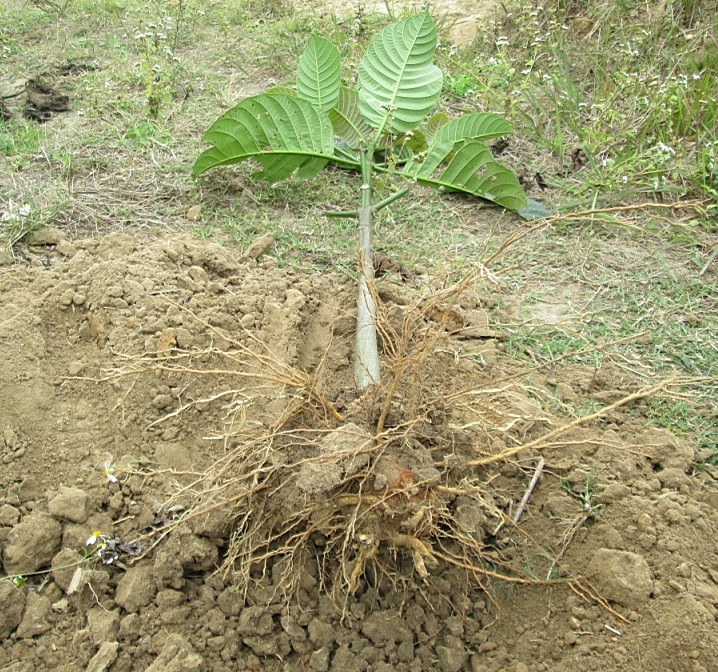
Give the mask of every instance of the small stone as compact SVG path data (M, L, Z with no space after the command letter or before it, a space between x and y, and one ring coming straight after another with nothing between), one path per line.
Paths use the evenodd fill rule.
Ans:
M14 429L10 427L6 427L3 431L3 439L6 447L12 450L18 447L20 439L17 433Z
M315 617L308 625L309 638L312 644L319 649L328 648L333 644L335 635L334 628L329 624Z
M75 296L75 292L71 289L67 289L61 294L59 300L58 298L58 303L62 306L69 306L72 302L72 297Z
M449 30L449 39L452 44L461 47L465 47L471 44L476 38L478 34L477 19L472 17L467 17L455 21Z
M345 672L349 670L353 672L364 672L367 668L367 663L349 649L346 645L341 645L334 654L330 667L330 672Z
M186 350L190 349L193 346L194 338L188 328L180 327L176 329L175 337L176 335L176 344L178 348Z
M54 613L65 614L69 608L69 603L68 599L63 597L63 598L52 604L51 608Z
M188 208L186 212L185 217L190 221L195 222L201 220L202 210L201 205L197 204Z
M362 627L362 633L370 639L376 646L385 646L389 643L394 643L398 641L412 641L413 635L408 626L395 614L387 612L386 613L374 612L367 617Z
M171 395L165 394L159 394L153 399L152 404L156 409L161 410L167 409L173 405L175 400Z
M137 613L132 613L123 618L120 623L119 635L122 640L129 641L135 640L140 634L140 617Z
M198 655L187 641L180 634L170 634L167 638L160 654L156 660L147 668L145 672L199 672L204 669L204 665L202 657Z
M198 283L204 283L209 281L209 276L205 269L199 266L191 266L187 272L192 280Z
M82 306L85 302L87 298L85 294L77 292L73 295L72 302L75 306Z
M694 450L688 443L674 435L666 429L653 428L646 431L641 435L636 443L642 447L642 452L649 456L650 463L656 470L672 468L686 472L693 462L694 456Z
M274 243L274 236L270 231L256 238L249 245L243 256L252 259L257 259L266 253L271 248Z
M45 513L34 513L27 517L20 523L11 529L8 535L7 542L3 550L3 563L5 571L9 574L23 574L35 571L49 564L53 557L61 547L62 526L51 516Z
M254 327L256 323L256 318L254 314L248 313L243 316L240 320L241 326L246 329L250 329Z
M112 285L106 288L106 296L113 298L120 298L124 296L124 288L118 285Z
M0 266L11 266L15 264L16 260L12 250L4 246L0 248Z
M251 606L243 609L240 615L237 631L244 637L254 636L267 637L273 632L275 626L273 621L272 614L263 607L257 606Z
M130 613L138 612L140 608L148 605L152 600L156 591L156 586L152 574L152 567L145 565L129 568L119 582L116 589L115 600L118 605Z
M341 483L344 474L344 470L341 465L330 462L305 462L300 468L296 483L298 488L303 492L310 495L318 495L328 492Z
M689 483L690 479L682 469L668 468L662 471L658 474L658 478L662 486L663 487L675 490L679 490L684 485Z
M17 494L23 504L27 504L27 502L42 498L43 489L38 480L32 476L28 476L20 485L18 489Z
M66 239L67 235L62 230L51 227L40 229L33 232L31 236L31 244L36 245L56 245L61 241Z
M55 583L63 592L67 593L72 583L73 578L83 562L83 555L76 551L69 548L65 548L53 557L51 564L51 574Z
M188 533L177 533L166 545L166 549L174 549L182 567L193 572L202 572L211 570L215 568L218 560L218 550L216 545L206 538L200 537L196 535Z
M93 642L98 646L105 642L115 641L118 638L120 626L120 617L117 611L109 611L100 606L91 609L87 614L88 624L88 630Z
M629 552L603 548L595 553L586 570L586 574L591 580L599 593L606 598L628 608L636 608L648 600L653 590L653 583L649 566L642 556Z
M119 643L115 641L116 642L103 642L95 656L91 660L86 669L86 672L105 672L116 660L119 647Z
M22 619L17 629L17 635L18 637L27 639L44 634L50 630L52 626L48 619L51 612L51 603L49 599L43 595L33 592L28 592L25 608Z
M5 504L0 507L0 527L5 526L10 527L17 524L20 520L21 516L20 511L16 508L8 504Z
M447 645L451 639L451 646L437 646L436 651L439 663L439 668L444 672L460 672L464 667L468 659L468 653L461 642L458 638L447 637Z
M556 386L555 391L556 396L560 401L567 402L573 402L577 400L578 396L573 389L569 384L563 382L559 382Z
M155 350L157 357L166 357L177 344L176 329L171 327L163 329L158 338Z
M81 489L62 486L59 493L48 503L48 509L50 514L56 518L76 523L83 523L87 520L89 513L89 496Z
M309 662L309 668L315 672L328 672L329 668L330 649L326 648L322 648L312 653Z
M0 641L4 640L12 634L21 622L25 606L26 599L25 594L22 590L14 585L10 580L5 581L0 581Z
M75 256L78 250L73 244L65 240L63 240L58 242L55 248L56 252L67 258L71 258Z

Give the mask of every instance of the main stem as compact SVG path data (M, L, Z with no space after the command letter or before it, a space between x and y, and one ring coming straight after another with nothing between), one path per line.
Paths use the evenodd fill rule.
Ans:
M359 272L354 374L356 386L361 390L380 380L380 376L376 324L376 304L371 290L374 274L372 247L372 193L371 184L372 178L373 146L361 152L361 174L362 178L360 207L358 211L359 229Z

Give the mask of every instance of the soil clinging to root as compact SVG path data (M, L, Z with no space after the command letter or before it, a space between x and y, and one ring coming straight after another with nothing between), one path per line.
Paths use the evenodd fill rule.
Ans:
M0 670L40 670L427 670L489 672L593 669L700 671L718 669L718 578L715 542L718 500L709 470L690 476L693 448L667 431L648 428L641 414L639 383L611 364L596 370L571 364L527 379L518 363L505 356L486 316L496 299L477 277L436 292L391 276L379 281L384 385L358 396L352 381L353 290L346 278L281 269L271 257L245 257L215 244L175 235L151 241L122 233L74 243L52 230L0 273L0 460L0 543L4 580L0 581ZM552 410L590 400L608 410L584 423ZM516 526L517 508L542 457L542 473Z

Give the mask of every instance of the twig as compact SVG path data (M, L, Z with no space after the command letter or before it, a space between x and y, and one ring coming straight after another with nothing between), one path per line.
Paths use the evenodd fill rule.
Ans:
M545 463L545 459L542 457L536 467L532 478L515 513L513 517L513 522L516 524L519 520L534 489L543 470Z

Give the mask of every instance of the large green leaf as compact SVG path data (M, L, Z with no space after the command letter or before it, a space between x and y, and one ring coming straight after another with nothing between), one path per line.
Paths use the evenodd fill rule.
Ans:
M298 65L296 82L299 97L309 102L326 113L335 106L339 97L341 78L341 67L339 50L328 40L317 36L311 36L308 40L303 53L299 60Z
M517 213L527 207L527 198L514 173L496 161L486 145L478 141L471 139L463 141L454 151L454 144L449 140L444 145L434 144L423 163L405 167L404 174L443 191L457 191L466 193L497 204ZM440 152L445 152L443 161L439 160Z
M329 117L332 122L336 134L351 148L356 149L360 147L362 143L368 143L371 135L371 127L366 123L359 110L357 92L353 89L341 86L335 107L329 111Z
M484 112L469 114L453 119L442 125L435 133L434 142L441 143L447 141L456 142L468 139L474 139L482 142L502 136L512 132L512 126L507 120L497 114Z
M362 114L372 127L396 133L403 133L416 127L437 102L442 88L443 78L442 71L432 63L437 43L436 29L432 18L426 11L390 25L375 35L360 64L358 73L359 107Z
M433 138L424 158L420 163L415 159L404 168L405 172L415 177L428 177L435 171L438 166L451 158L451 152L457 150L465 140L483 141L499 137L511 132L512 128L508 121L493 113L474 113L451 120L441 113L436 113L427 121L427 133L431 133Z
M425 126L425 133L427 141L431 143L437 132L441 127L450 121L450 117L445 113L440 111L435 113L427 119Z
M193 167L193 174L198 175L216 166L239 163L250 158L256 158L264 168L255 175L273 182L288 177L294 173L301 177L309 177L317 173L329 161L337 160L334 154L334 136L331 123L327 115L307 101L281 93L255 95L245 99L218 119L203 136L203 140L214 145L199 156Z

